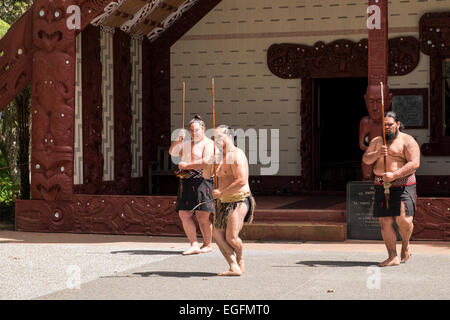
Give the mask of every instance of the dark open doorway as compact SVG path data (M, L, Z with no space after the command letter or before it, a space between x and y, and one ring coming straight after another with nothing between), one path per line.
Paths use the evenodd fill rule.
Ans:
M347 182L350 181L361 180L361 158L363 153L359 147L359 122L363 117L368 115L364 99L368 83L367 78L335 78L331 79L315 79L315 153L314 161L315 167L315 189L325 191L345 191Z

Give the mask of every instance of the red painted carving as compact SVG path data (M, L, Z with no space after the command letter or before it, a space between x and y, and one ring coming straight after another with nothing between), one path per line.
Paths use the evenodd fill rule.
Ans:
M81 9L81 23L80 28L76 32L83 30L92 20L103 12L110 0L78 0L66 1L51 0L47 1L36 1L28 11L17 21L12 25L8 32L0 41L0 111L5 106L31 81L32 73L33 58L36 48L52 51L57 42L60 50L62 45L70 45L71 40L64 30L68 31L65 23L69 16L66 9L71 5L78 5ZM40 18L38 13L42 9L48 9L53 12L59 11L56 16L45 15L42 20L48 19L47 24L52 26L49 30L41 23L36 19ZM41 28L38 33L33 35L32 31ZM64 33L64 39L61 38Z
M417 212L414 218L414 228L412 238L416 240L450 240L450 198L419 198L417 204Z
M450 137L443 136L443 102L442 97L443 93L442 76L442 59L450 57L450 12L438 12L436 13L428 13L423 15L420 20L419 32L420 36L420 45L422 52L430 56L430 143L424 143L421 148L422 153L427 156L446 156L450 155Z
M180 220L175 211L176 197L111 196L107 195L74 195L73 201L45 201L39 200L23 201L19 200L16 204L16 230L39 232L65 232L88 233L127 234L164 235L184 235Z
M100 15L104 13L104 10L112 0L77 0L76 3L81 9L81 29L80 31L84 30L91 22L95 18Z
M33 50L32 41L32 18L33 20L32 10L28 10L9 30L0 40L0 111L31 81L31 74Z
M48 1L39 0L34 2L33 11L33 44L35 48L33 59L33 76L32 81L33 91L32 162L32 198L50 200L61 199L70 200L73 192L73 135L75 80L75 32L66 27L66 8L70 5L76 3L62 0Z

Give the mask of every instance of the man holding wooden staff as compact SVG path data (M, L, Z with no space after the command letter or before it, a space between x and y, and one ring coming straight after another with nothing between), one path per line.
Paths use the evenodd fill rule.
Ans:
M399 265L406 262L411 256L409 241L413 230L413 220L417 198L415 172L420 166L420 148L413 137L402 132L402 125L395 113L389 110L385 115L383 111L385 137L379 136L373 139L363 156L363 162L369 165L374 164L375 184L374 216L379 218L382 236L388 252L388 259L380 263L380 267ZM396 247L396 234L394 226L394 221L396 222L402 239L401 260L398 259Z
M169 150L171 156L181 157L181 161L178 165L179 171L177 175L180 179L180 184L178 192L176 212L178 212L185 232L189 240L190 244L189 249L183 252L183 255L187 255L210 252L212 249L212 227L211 214L214 213L214 205L212 195L214 187L212 179L206 179L202 176L202 172L207 160L213 155L214 145L213 141L205 136L205 123L198 114L189 122L189 132L191 137L191 141L184 141L185 135L184 130L181 130L178 140L174 141ZM197 230L194 218L194 214L198 222L203 238L203 244L200 248L197 237Z
M215 141L219 154L213 156L204 170L203 174L205 178L209 178L215 175L219 180L218 186L213 192L213 196L216 201L216 207L213 236L219 248L229 265L229 269L218 274L220 276L240 276L245 270L243 254L243 243L239 236L245 222L251 223L253 219L253 214L255 207L255 201L251 193L248 181L249 175L248 161L244 151L234 145L233 132L231 128L225 125L220 125L215 130Z

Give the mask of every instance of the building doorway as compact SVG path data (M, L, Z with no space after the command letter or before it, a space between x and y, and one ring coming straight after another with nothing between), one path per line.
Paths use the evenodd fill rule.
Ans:
M363 152L359 147L359 124L361 119L368 114L364 98L368 83L367 78L333 78L329 79L318 79L314 81L315 100L314 105L315 116L314 141L314 180L315 190L328 191L345 191L347 182L361 180L361 160Z

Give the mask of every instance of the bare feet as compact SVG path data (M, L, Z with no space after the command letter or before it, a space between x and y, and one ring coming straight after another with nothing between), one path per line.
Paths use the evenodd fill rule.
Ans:
M377 266L381 267L392 266L398 266L400 264L399 260L397 256L390 258L378 264L380 265Z
M212 251L212 246L210 245L202 245L200 248L200 252L203 253L207 253Z
M182 255L188 255L197 254L201 252L200 248L197 246L191 246L190 248L182 253Z
M401 263L405 263L410 258L412 254L411 254L409 245L408 245L403 246L402 244L401 257Z
M218 276L241 276L242 272L237 270L230 270L232 269L228 270L224 272L219 273Z
M245 271L245 265L244 260L245 259L241 258L238 260L238 264L241 271L243 274Z
M221 276L239 276L243 273L242 272L239 267L238 264L234 263L233 262L230 266L230 269L224 272L219 273L218 275Z

